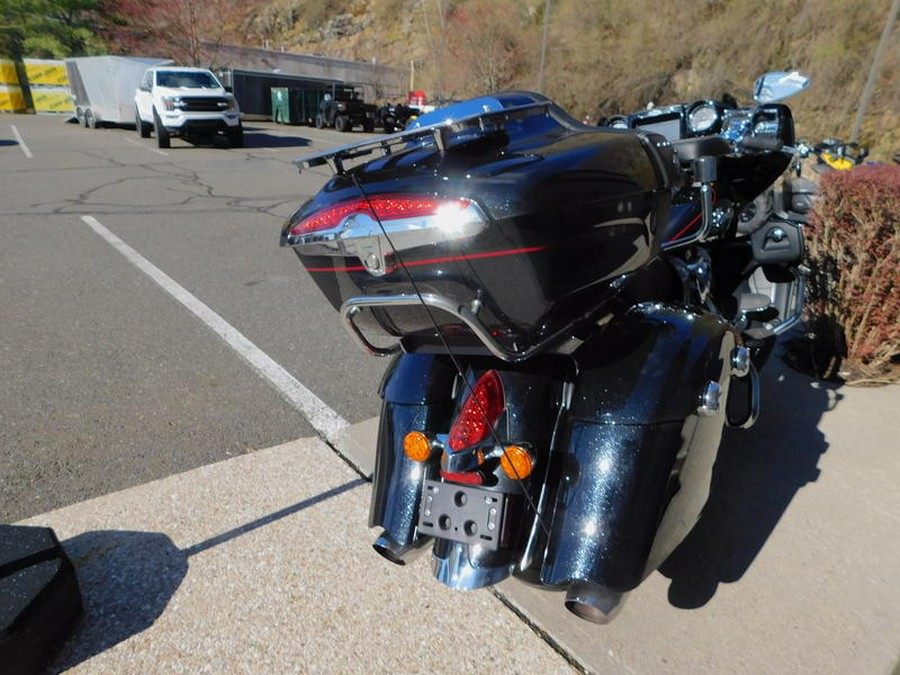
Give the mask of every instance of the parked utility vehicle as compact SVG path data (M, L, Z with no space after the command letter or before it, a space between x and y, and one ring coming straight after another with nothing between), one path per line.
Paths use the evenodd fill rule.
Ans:
M373 132L375 125L376 109L375 105L364 102L361 88L345 85L332 85L326 92L320 104L319 112L315 120L316 128L334 127L337 131L344 132L349 131L355 126L361 126L365 132Z
M152 132L156 134L157 143L160 148L169 148L171 136L180 136L191 142L211 142L216 135L225 135L232 147L241 147L243 143L243 130L237 103L233 95L227 91L213 73L205 69L168 66L149 68L135 94L135 119L137 128L142 138L149 138Z

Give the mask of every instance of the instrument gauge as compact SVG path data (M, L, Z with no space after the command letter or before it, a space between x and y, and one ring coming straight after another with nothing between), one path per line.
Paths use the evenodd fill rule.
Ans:
M714 104L708 102L704 102L695 106L688 114L688 125L691 132L696 134L708 132L714 129L718 124L720 120L720 115L718 110Z

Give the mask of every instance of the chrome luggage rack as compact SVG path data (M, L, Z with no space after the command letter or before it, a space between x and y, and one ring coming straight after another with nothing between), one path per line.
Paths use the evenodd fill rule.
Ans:
M510 363L517 363L529 358L553 345L560 347L567 344L571 349L582 342L573 336L573 327L578 321L570 322L554 332L544 337L540 341L521 350L511 349L501 344L477 316L480 306L480 301L476 300L469 305L460 303L440 294L424 293L420 295L410 294L354 297L346 300L341 307L340 313L350 334L359 342L368 353L378 356L388 356L403 350L400 340L388 347L378 347L368 340L356 322L357 315L364 309L406 306L423 306L443 311L460 320L471 330L474 336L493 356ZM590 315L584 315L578 320L590 320Z
M311 155L300 157L292 162L301 170L326 165L337 175L346 174L345 161L378 153L382 156L390 155L401 146L405 149L410 148L410 144L418 142L421 148L432 144L440 152L444 152L454 144L452 134L468 128L477 128L482 132L499 130L503 128L503 124L510 116L543 109L548 113L552 110L552 101L546 99L537 102L495 110L488 110L458 119L450 119L435 124L403 131L331 149ZM470 139L466 138L457 142L463 142Z

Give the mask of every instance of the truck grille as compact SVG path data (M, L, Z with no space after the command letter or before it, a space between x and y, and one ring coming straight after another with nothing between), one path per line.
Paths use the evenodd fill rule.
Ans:
M182 97L182 110L189 112L220 112L228 109L228 101L223 97Z

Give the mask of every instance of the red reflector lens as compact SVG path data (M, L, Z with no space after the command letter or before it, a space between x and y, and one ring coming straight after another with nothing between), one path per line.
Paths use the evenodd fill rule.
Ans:
M491 370L484 374L478 381L466 400L449 433L448 443L451 451L455 452L482 441L492 432L505 406L504 394L500 378L496 371Z
M382 221L431 216L446 212L463 211L471 204L467 199L450 199L405 195L375 195L368 200L358 199L339 203L331 206L308 217L291 227L290 235L294 236L332 229L340 224L343 219L355 213L366 214Z

